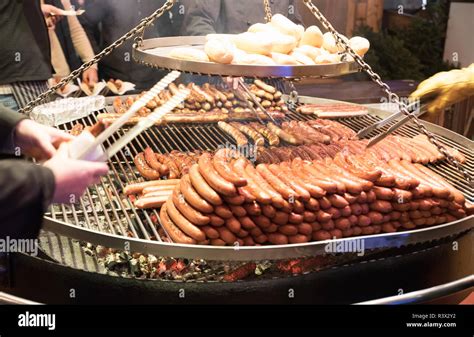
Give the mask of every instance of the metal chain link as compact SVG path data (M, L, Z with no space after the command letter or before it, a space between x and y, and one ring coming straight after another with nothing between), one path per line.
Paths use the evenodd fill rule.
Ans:
M344 47L345 51L356 61L363 71L369 75L372 81L379 85L383 91L387 94L390 102L395 102L403 113L410 118L424 135L426 135L431 143L437 147L440 152L444 155L449 163L455 166L457 170L461 173L472 186L474 185L474 180L471 175L446 149L442 143L438 140L434 134L427 130L426 126L420 122L417 117L408 112L407 106L400 98L397 94L392 92L390 87L384 82L378 74L374 72L370 65L365 62L348 44L341 36L332 25L312 2L311 0L303 0L305 5L307 6L312 13L321 23L334 37L337 43Z
M265 13L265 20L267 23L271 21L273 15L272 14L271 6L270 5L269 0L263 0Z
M34 107L40 104L69 82L74 80L80 76L85 71L98 62L104 57L108 55L125 42L137 34L142 34L135 41L139 46L143 40L143 35L145 28L153 23L154 21L172 8L176 1L177 0L167 0L164 5L149 16L145 18L135 27L96 55L89 61L83 64L77 69L72 72L66 77L65 77L58 83L45 92L41 94L35 99L27 104L26 106L19 110L20 113L29 114Z

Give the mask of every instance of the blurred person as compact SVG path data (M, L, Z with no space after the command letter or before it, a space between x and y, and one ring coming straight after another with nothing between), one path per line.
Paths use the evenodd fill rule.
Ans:
M264 6L262 1L248 0L235 1L231 0L198 0L190 2L186 11L182 28L182 35L192 35L197 36L215 33L224 34L232 34L241 33L247 31L250 26L256 23L265 23L265 13ZM298 12L295 0L287 0L273 1L269 3L273 14L281 14L287 17L295 23L301 23L301 18Z
M78 18L88 35L96 54L111 44L134 27L139 24L142 19L150 15L166 2L162 0L135 0L131 1L102 0L98 1L87 1L84 8L86 12ZM113 79L118 79L136 84L136 90L150 89L165 73L139 64L132 59L132 47L134 40L126 42L102 60L99 64L100 75L106 80ZM174 5L171 13L166 13L155 21L152 25L145 30L145 38L151 38L171 36L178 34L182 17L178 12L179 5Z
M72 136L53 128L47 127L28 119L23 115L16 113L0 104L0 153L11 155L32 157L38 160L46 160L41 166L24 160L12 159L0 160L0 225L0 238L8 237L13 238L33 238L37 237L42 221L43 215L51 203L70 203L73 198L79 198L90 184L97 183L102 175L108 173L108 166L104 163L97 163L68 159L67 154L67 148L63 143L72 140ZM59 151L55 149L59 146Z
M47 80L52 76L50 45L45 17L56 10L52 7L41 8L39 0L24 1L10 0L2 0L0 4L0 92L0 103L15 110L22 107L48 89Z
M70 74L71 70L69 63L70 53L76 54L80 57L81 63L89 62L94 56L94 52L88 37L76 16L69 16L63 20L66 25L57 24L49 29L49 35L51 46L51 51L52 65L55 72L54 76L57 81ZM92 85L98 82L98 65L94 65L82 73L82 81L88 85ZM69 0L41 0L48 5L53 5L57 7L62 7L66 10L71 10L75 8ZM63 49L64 44L73 49L66 55ZM59 39L58 32L62 33L63 44ZM74 70L80 65L73 64Z

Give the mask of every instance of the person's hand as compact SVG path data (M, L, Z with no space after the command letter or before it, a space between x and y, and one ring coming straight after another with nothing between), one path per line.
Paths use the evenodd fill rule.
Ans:
M431 96L436 97L428 103L428 111L431 113L435 113L443 110L447 107L463 100L474 94L474 63L470 67L439 73L424 81L419 85L416 91L411 94L410 99L411 101L427 99Z
M26 119L19 122L14 131L14 142L19 151L18 155L25 155L34 158L39 161L51 158L56 153L56 149L63 142L71 141L74 137L66 133L51 127L45 126L28 119Z
M242 79L241 77L226 77L225 80L225 82L228 88L230 89L237 90L239 86L239 81L243 80Z
M46 4L42 4L41 7L42 12L45 17L46 22L49 29L54 30L56 25L62 18L62 9L59 8L52 5Z
M108 167L106 163L91 162L79 160L76 160L68 158L67 144L63 144L52 158L44 163L44 166L52 170L55 178L55 190L53 198L53 203L76 203L78 199L82 196L88 186L100 182L100 177L108 173Z
M83 82L89 86L89 87L95 85L98 81L98 70L92 67L83 72L82 77Z

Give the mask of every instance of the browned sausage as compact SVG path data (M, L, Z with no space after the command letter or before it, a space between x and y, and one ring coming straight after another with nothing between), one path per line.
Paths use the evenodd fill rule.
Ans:
M155 154L151 148L149 147L147 147L144 152L144 154L145 160L150 167L160 173L163 171L162 166L162 165L158 160Z
M247 190L259 203L266 204L270 204L272 201L271 195L258 186L258 185L251 175L249 175L245 169L248 163L245 158L238 158L233 164L233 170L243 175L247 182L247 186L241 188Z
M223 219L228 219L233 217L232 211L230 209L227 205L220 205L215 207L215 214Z
M236 218L232 217L227 219L225 224L226 226L232 233L237 234L242 230L241 223Z
M143 153L139 153L134 159L134 163L140 175L149 180L158 180L160 177L160 173L152 168L148 165L145 159L145 155Z
M329 240L331 239L331 235L328 231L324 230L318 230L320 231L313 232L312 237L313 240L318 241L322 241Z
M211 155L208 153L204 153L199 159L199 165L198 163L199 172L209 185L217 192L223 195L232 197L237 195L237 191L235 186L230 182L226 180L218 174L213 165Z
M280 179L269 170L268 166L264 164L261 164L256 167L256 169L267 182L279 193L287 200L295 198L296 192L292 188L287 185Z
M243 229L247 230L251 230L255 228L256 228L256 224L254 223L250 217L246 216L239 218L238 219Z
M184 197L179 190L179 186L177 186L174 191L172 196L172 200L175 206L185 218L189 220L193 224L200 226L206 225L210 223L210 218L204 215L200 212L196 210L187 203Z
M297 225L298 231L298 233L305 235L311 235L313 231L313 227L311 224L307 223L304 223Z
M183 195L185 200L192 206L196 209L204 213L211 213L215 210L212 205L201 197L195 190L191 184L190 175L184 175L180 182L180 191Z
M295 234L297 235L289 236L288 238L288 242L291 244L299 244L308 242L309 240L307 236L308 235L299 234Z
M319 210L320 210L320 204L317 199L313 198L310 198L310 200L306 202L305 203L304 205L306 210L310 211L315 212Z
M378 200L387 200L389 201L395 198L395 193L393 189L384 187L375 186L372 190L373 190Z
M272 219L273 222L278 225L285 225L288 223L289 219L289 214L284 212L278 211L274 213L276 214L275 215Z
M262 214L262 212L261 208L259 204L255 202L251 203L242 205L246 211L248 215L253 216L258 216Z
M271 243L275 245L283 245L288 244L288 240L287 236L284 235L279 233L272 233L268 235L268 241Z
M273 164L269 166L270 171L286 184L292 188L296 193L296 198L304 201L308 201L311 197L310 193L302 186L297 181L293 176L294 175L288 166L283 165L283 163L278 165Z
M228 149L219 149L215 154L212 160L214 167L218 174L228 181L235 185L237 187L241 187L247 185L247 180L232 170L231 165L231 160L236 157L236 153Z
M269 218L269 219L273 219L275 217L276 211L276 210L273 206L269 205L263 205L262 207L262 211L263 215Z
M223 201L213 188L211 188L204 178L200 174L198 165L196 164L190 168L189 175L192 185L200 196L210 203L215 206L222 205Z
M214 227L221 227L225 224L225 220L221 218L214 214L211 214L209 215L210 219L210 224Z
M304 220L304 219L303 215L294 213L292 212L289 216L289 223L295 224L299 224L303 222Z
M393 209L392 204L388 201L381 200L377 200L373 202L369 205L369 206L371 210L376 211L382 213L388 213L392 211Z
M224 197L224 201L228 204L234 206L240 206L244 204L245 202L245 197L242 195L237 195L239 196L231 197Z
M160 212L160 217L161 223L166 232L175 243L190 244L196 244L196 240L188 236L179 228L172 222L168 214L166 205L163 205Z
M279 208L283 207L284 201L283 197L275 190L267 182L258 172L253 165L249 163L246 167L245 169L248 175L252 177L252 179L258 186L261 190L266 192L270 195L272 202L272 203L275 207Z
M271 220L266 217L262 215L258 216L255 216L251 217L255 224L261 228L267 228L271 226Z
M217 239L220 237L219 232L214 228L209 226L205 226L201 228L204 232L205 233L207 238L212 239Z
M159 208L168 200L170 195L166 194L167 195L149 196L141 197L134 202L134 206L140 209L144 209Z
M349 202L343 197L339 195L335 194L328 196L329 202L330 200L331 205L337 208L343 208L349 206Z
M247 215L247 213L244 207L240 206L229 205L229 207L233 215L237 217L243 217Z
M217 230L219 232L220 238L221 239L227 244L229 245L233 245L237 240L237 238L228 228L224 227L218 227Z
M197 227L186 219L176 208L172 200L168 199L166 203L167 213L172 221L185 233L197 241L205 241L206 237L203 231L202 231Z

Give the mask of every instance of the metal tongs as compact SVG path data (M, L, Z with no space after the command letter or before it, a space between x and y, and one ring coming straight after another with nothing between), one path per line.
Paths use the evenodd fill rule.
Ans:
M157 95L163 91L166 87L177 79L182 73L178 71L173 71L167 75L154 86L138 100L132 104L130 108L112 124L94 139L94 141L86 145L84 149L74 156L74 159L85 159L106 141L111 136L123 126L142 108ZM187 96L190 92L180 92L174 96L166 103L157 109L146 118L139 123L129 133L135 129L140 125L141 132L148 127L144 127L149 124L148 121L152 121L151 124L155 122L165 114L169 112L182 102L180 101L175 105L173 105L176 100L175 97L184 95ZM107 151L108 158L120 150L121 147L116 150L116 144L123 143L122 139ZM134 138L127 138L129 141ZM167 110L170 106L172 108ZM128 134L123 137L126 138ZM168 110L164 113L162 112Z
M381 121L375 123L359 131L357 135L360 139L364 138L372 132L381 129L390 123L397 120L401 118L400 120L391 126L385 131L378 135L370 139L368 145L367 143L367 148L371 147L384 139L389 135L410 121L411 117L406 115L401 111L396 113ZM407 109L411 116L413 116L416 118L420 117L427 112L427 108L426 101L423 105L418 101L407 106Z
M274 124L279 125L280 123L276 121L260 103L257 99L257 98L249 89L247 85L242 78L238 78L238 90L241 89L248 95L255 104L257 108L261 110ZM252 105L247 99L246 101L249 107L254 113L261 124L265 124L264 122L259 115L259 113Z

